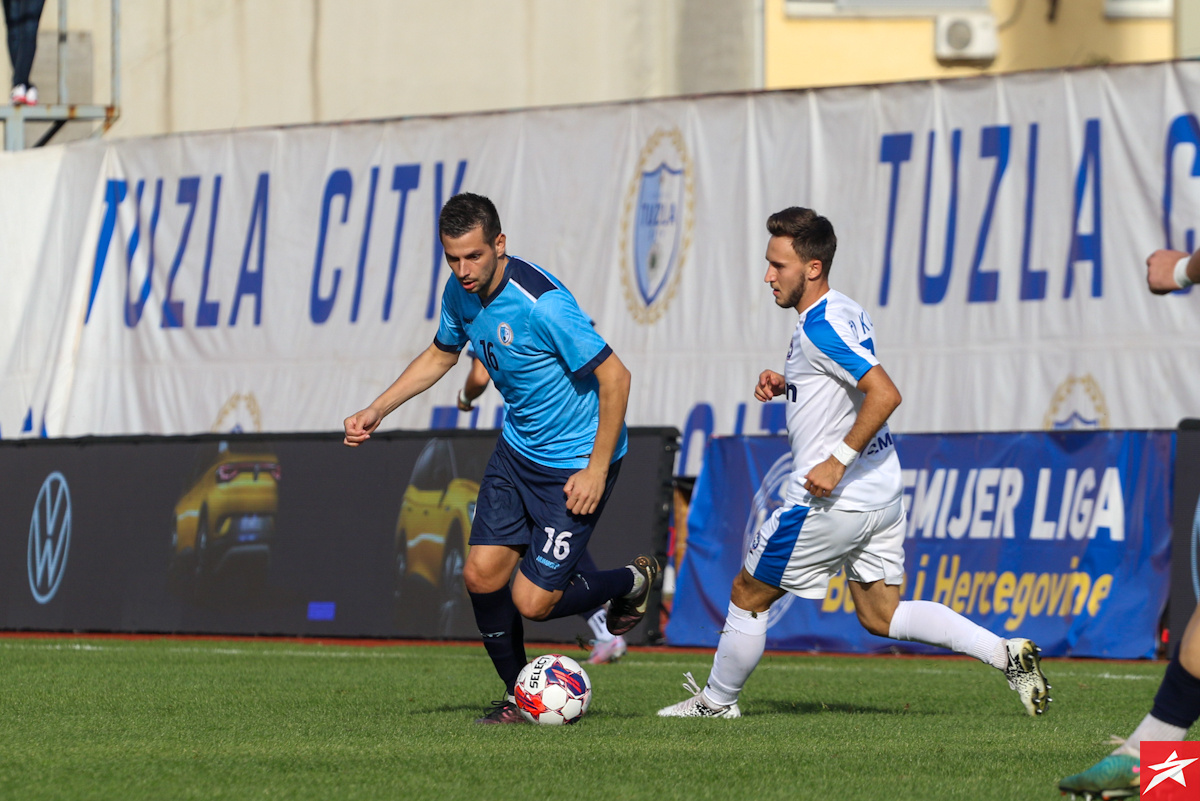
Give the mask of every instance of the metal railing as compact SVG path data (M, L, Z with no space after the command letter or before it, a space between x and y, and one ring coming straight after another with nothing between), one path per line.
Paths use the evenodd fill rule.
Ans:
M26 124L30 122L51 122L50 126L32 146L39 147L45 144L69 121L99 122L92 135L97 137L110 129L119 116L121 88L120 77L120 0L111 0L111 86L109 105L70 103L67 89L68 21L68 0L58 0L57 96L54 103L34 106L0 104L0 118L3 122L5 133L4 140L5 150L12 151L26 149Z

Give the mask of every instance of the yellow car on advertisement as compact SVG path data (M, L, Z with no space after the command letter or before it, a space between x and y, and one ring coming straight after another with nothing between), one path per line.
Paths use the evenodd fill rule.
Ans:
M281 468L277 457L269 445L260 441L240 441L232 439L201 444L187 485L174 510L174 523L171 541L172 574L176 579L193 581L198 588L216 576L229 572L238 572L253 580L265 579L275 529Z
M481 478L491 450L487 445L475 441L435 438L427 442L416 461L411 478L404 492L395 530L395 596L398 609L415 588L414 581L418 581L432 589L439 607L439 616L447 626L456 605L466 597L462 576Z

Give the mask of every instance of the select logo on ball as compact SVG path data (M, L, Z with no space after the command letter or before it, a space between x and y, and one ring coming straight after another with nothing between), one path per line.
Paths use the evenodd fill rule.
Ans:
M546 725L561 725L575 723L586 711L591 701L591 685L589 676L575 660L559 654L547 654L537 658L525 666L518 677L514 694L516 703L523 716L531 722Z

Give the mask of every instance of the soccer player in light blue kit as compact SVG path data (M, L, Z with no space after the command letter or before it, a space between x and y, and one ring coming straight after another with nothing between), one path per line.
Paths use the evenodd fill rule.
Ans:
M886 422L902 398L874 354L874 328L868 315L855 301L829 287L828 277L837 242L831 222L810 209L791 207L769 217L766 282L772 288L777 306L799 314L782 374L763 370L753 394L762 403L785 395L792 468L783 505L761 526L733 584L730 604L706 687L701 688L685 673L692 697L658 711L661 717L738 718L738 696L763 655L771 606L788 591L801 598L824 599L830 579L845 569L858 620L872 634L934 645L967 654L1002 671L1030 716L1044 713L1050 700L1037 646L1026 638L1002 639L944 605L927 601L900 601L906 526L900 464Z
M454 366L468 340L483 359L507 406L503 430L481 481L464 578L485 647L505 687L506 695L478 723L523 723L514 701L515 680L526 663L522 619L545 620L574 615L610 602L607 626L612 635L625 634L642 619L659 566L652 556L639 556L629 565L615 570L584 572L577 565L616 480L628 444L624 418L630 383L630 373L580 310L573 296L558 280L538 266L508 255L498 213L488 198L466 192L449 199L439 217L440 238L452 273L443 291L440 326L434 340L370 406L344 420L346 446L356 446L367 440L386 415L439 380Z
M587 623L593 634L588 664L601 664L618 662L625 654L628 646L623 636L611 634L607 627L607 610L603 605L594 609L581 612L577 615ZM467 344L466 355L470 360L471 364L469 373L457 396L457 408L463 412L471 412L474 408L474 402L486 389L491 380L483 358L475 352L472 344ZM589 553L585 551L577 565L583 573L592 572L598 569Z

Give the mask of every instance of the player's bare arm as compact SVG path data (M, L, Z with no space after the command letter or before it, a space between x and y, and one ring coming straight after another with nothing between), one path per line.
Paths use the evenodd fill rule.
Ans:
M864 399L852 427L844 439L845 445L857 452L861 451L886 422L894 410L900 405L902 398L897 388L881 365L875 365L858 381L857 388L864 393ZM805 488L811 493L819 497L827 497L842 479L847 467L831 454L826 460L815 467L807 474Z
M1155 294L1167 294L1200 281L1200 249L1189 257L1186 252L1174 250L1162 249L1154 252L1147 259L1147 281L1150 291ZM1187 258L1186 266L1180 267L1181 262Z
M603 495L610 464L622 430L629 395L631 378L630 373L616 354L612 354L593 371L599 383L599 418L596 437L587 467L572 475L563 487L567 497L567 509L574 514L582 516L591 514L596 510Z
M785 378L779 373L769 370L764 370L760 375L754 394L755 398L762 402L767 402L784 393L786 386Z
M345 435L343 442L346 446L355 447L366 440L385 417L405 402L432 386L457 363L459 353L445 351L432 344L412 361L390 387L386 390L368 407L345 419L344 423Z

